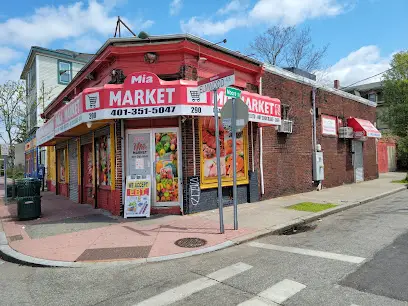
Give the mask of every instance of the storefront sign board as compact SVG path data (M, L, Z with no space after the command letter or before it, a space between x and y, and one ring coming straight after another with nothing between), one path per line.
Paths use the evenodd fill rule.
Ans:
M77 96L55 114L55 134L57 135L62 133L75 127L84 122L82 117L83 111L83 107L82 94L80 94Z
M150 217L151 199L151 182L150 175L144 178L133 176L127 176L126 183L126 192L124 214L124 218L133 217Z
M36 135L37 141L37 145L39 146L54 138L55 134L55 129L54 122L55 124L54 117L53 117L44 124L41 128L37 130Z
M322 131L322 135L331 136L337 136L337 118L332 116L325 115L321 115L321 121Z
M103 87L95 88L88 88L61 109L42 127L37 132L40 145L60 134L80 124L99 120L112 119L132 119L183 116L214 116L213 92L200 92L196 82L183 80L169 81L163 81L156 75L150 72L136 72L128 75L124 83L119 85L107 84ZM244 91L241 91L241 99L248 105L249 121L277 125L281 123L280 100ZM220 110L228 99L225 88L218 88L217 93L217 105ZM230 84L234 75L229 72L219 75L220 79L227 78L222 85L226 86Z
M200 94L216 90L220 88L226 87L234 84L235 82L235 74L234 70L230 70L223 72L213 76L209 78L198 81L198 91Z

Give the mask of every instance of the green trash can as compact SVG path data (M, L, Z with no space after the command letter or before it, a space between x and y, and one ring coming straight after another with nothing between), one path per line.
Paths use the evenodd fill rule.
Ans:
M37 196L20 197L18 198L17 203L17 211L18 219L21 220L27 220L39 218L41 215L41 196Z
M41 188L41 180L32 178L27 178L20 180L16 181L17 191L17 197L19 197L40 196Z

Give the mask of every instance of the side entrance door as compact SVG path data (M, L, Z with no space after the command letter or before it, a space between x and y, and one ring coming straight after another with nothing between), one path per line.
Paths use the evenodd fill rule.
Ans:
M356 183L359 182L364 181L364 173L363 152L363 142L353 140L354 153L353 155L354 175L354 179Z

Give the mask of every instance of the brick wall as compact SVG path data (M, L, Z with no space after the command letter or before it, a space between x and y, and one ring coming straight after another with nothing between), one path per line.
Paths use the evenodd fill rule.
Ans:
M262 197L263 199L313 190L315 188L312 179L312 118L310 111L312 107L311 98L312 87L308 85L289 80L266 71L262 81L262 94L268 96L280 99L282 104L290 105L289 119L294 121L293 134L279 134L274 127L263 127L263 158L265 189L265 193ZM325 174L324 187L331 187L354 182L352 162L352 155L350 151L350 141L328 136L321 136L321 116L317 117L317 142L321 144L324 155ZM319 89L316 98L316 104L319 113L343 118L356 117L375 122L375 108ZM373 179L378 177L375 146L375 139L369 139L363 144L365 180ZM259 167L259 130L256 136L256 143L255 162Z

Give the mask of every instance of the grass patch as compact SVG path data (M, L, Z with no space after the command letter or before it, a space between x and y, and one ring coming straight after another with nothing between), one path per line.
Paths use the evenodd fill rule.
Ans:
M408 180L407 179L403 179L401 180L393 180L392 183L395 183L408 184Z
M297 204L296 204L286 207L286 208L295 210L311 212L318 212L338 206L336 204L326 203L324 204L320 203L306 202L302 202Z

